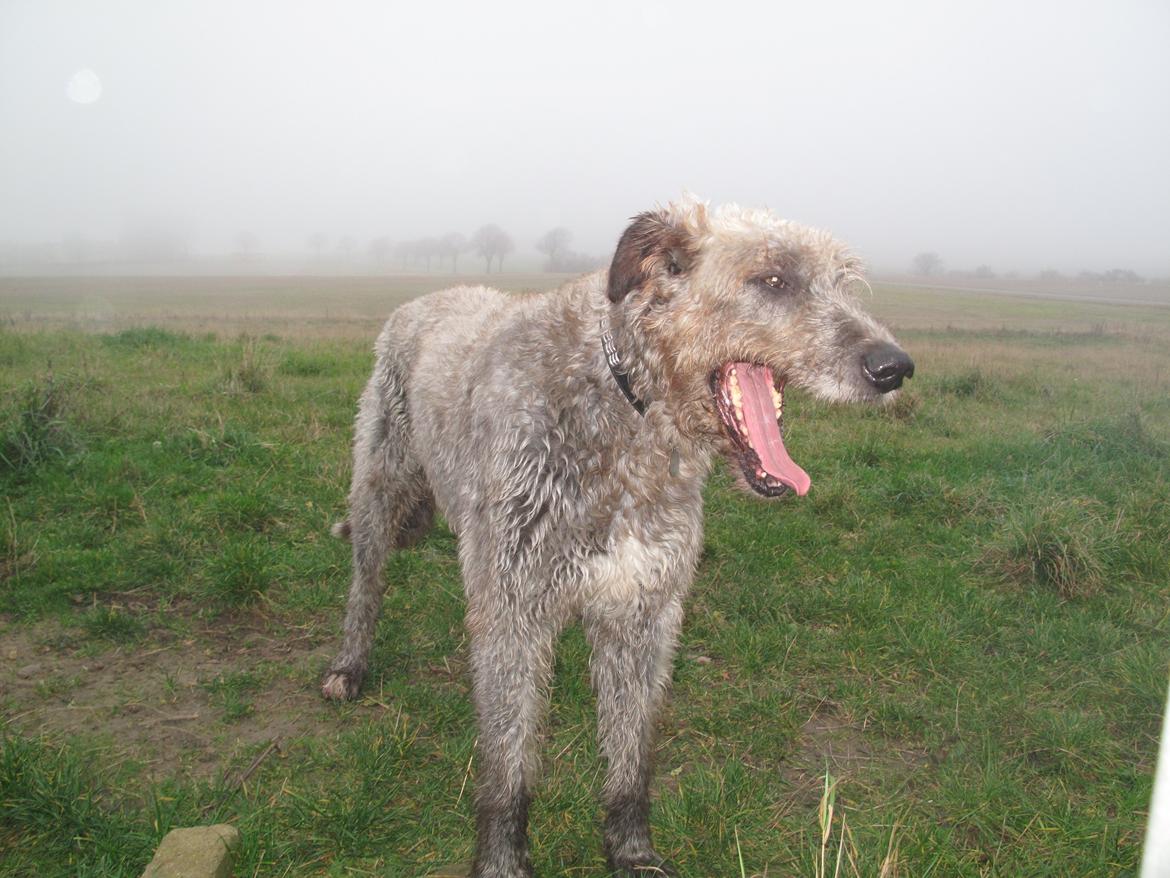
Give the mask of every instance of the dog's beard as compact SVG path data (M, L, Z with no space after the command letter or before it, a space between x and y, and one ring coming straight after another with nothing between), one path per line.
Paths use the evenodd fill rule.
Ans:
M778 496L790 490L803 497L812 485L809 475L793 461L784 445L782 433L784 383L776 383L772 370L766 365L738 361L726 363L712 373L710 381L716 407L732 450L732 457L740 466L747 484L755 491L765 496Z

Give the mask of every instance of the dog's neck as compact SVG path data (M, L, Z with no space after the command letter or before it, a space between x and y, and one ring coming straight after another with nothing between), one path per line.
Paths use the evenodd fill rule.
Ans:
M581 340L592 352L595 375L608 386L613 413L639 437L638 443L657 448L667 462L667 472L673 477L686 476L704 478L710 466L710 450L702 443L686 438L679 433L667 388L654 381L654 350L646 346L636 326L637 316L628 306L615 307L606 298L604 285L589 290L583 297L574 297L585 331Z
M638 400L643 407L638 412L643 415L659 402L667 403L666 388L654 379L663 370L655 368L655 353L647 347L645 339L638 327L639 314L635 313L636 305L628 301L616 307L607 300L603 287L599 292L600 302L595 305L600 323L602 353L617 385L628 387L629 393L623 388L622 393L635 409L634 399ZM607 345L604 336L607 330L609 340Z
M641 415L645 415L647 403L635 394L631 386L629 375L622 363L622 358L617 349L607 318L602 317L599 324L601 342L606 363L616 384L632 407Z

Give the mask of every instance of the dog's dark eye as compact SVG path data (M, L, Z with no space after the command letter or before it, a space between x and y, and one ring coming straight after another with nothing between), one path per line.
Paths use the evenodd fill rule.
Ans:
M673 258L671 258L667 267L668 272L671 276L682 274L682 266Z
M773 289L780 290L785 290L789 288L787 281L778 274L771 274L762 278L762 282L767 286Z

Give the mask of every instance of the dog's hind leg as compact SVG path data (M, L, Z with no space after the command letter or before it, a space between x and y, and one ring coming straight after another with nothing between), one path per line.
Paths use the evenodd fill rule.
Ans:
M327 699L342 700L356 697L365 673L385 590L381 572L389 549L414 543L428 529L433 517L433 500L423 472L409 451L409 420L402 381L390 362L380 361L363 395L355 428L354 467L347 519L334 529L352 543L353 574L344 621L342 648L322 679L322 693Z

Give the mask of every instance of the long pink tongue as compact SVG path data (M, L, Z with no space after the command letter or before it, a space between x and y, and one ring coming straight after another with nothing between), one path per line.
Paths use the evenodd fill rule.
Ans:
M748 441L759 457L764 471L791 489L799 496L804 496L810 488L811 478L791 458L785 448L777 421L777 415L772 397L773 379L771 370L766 366L741 362L735 364L739 386L742 394L743 409Z

